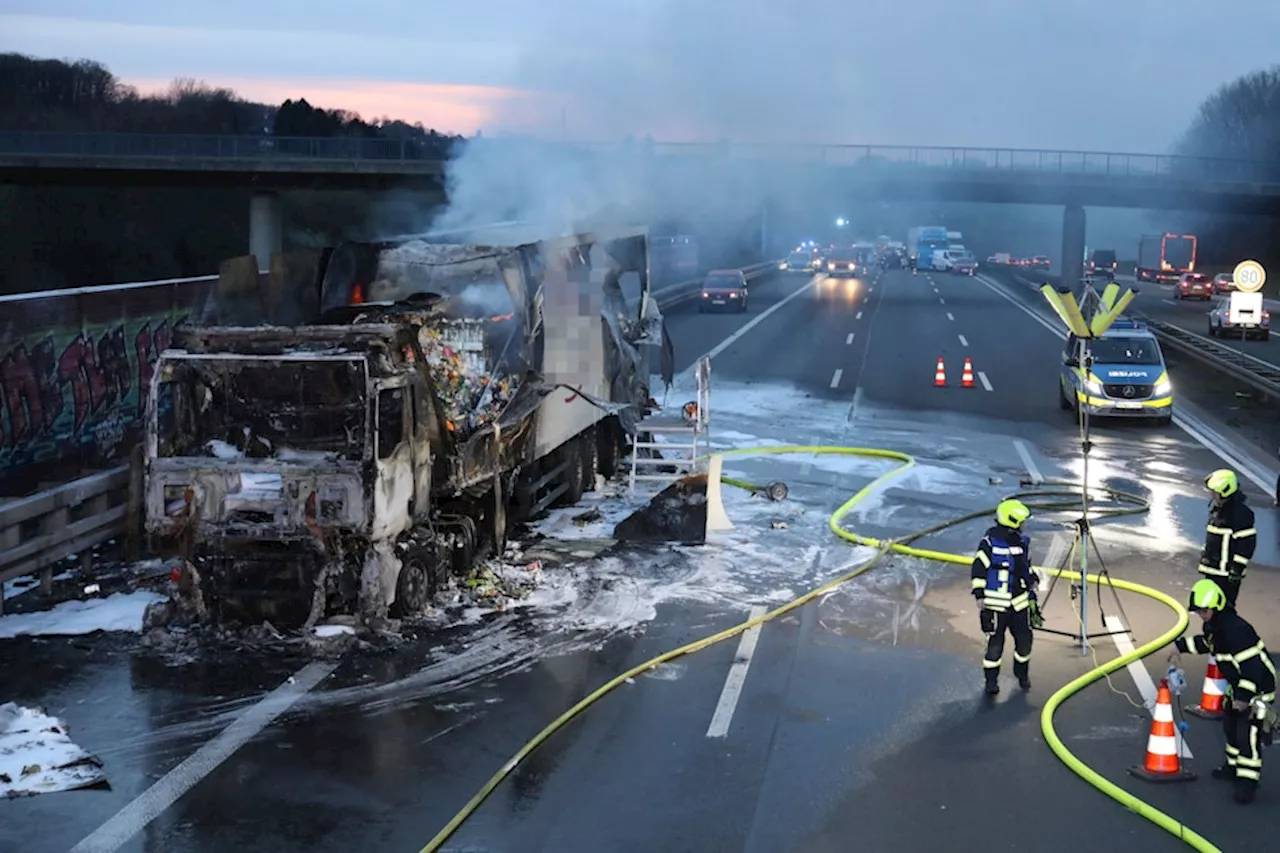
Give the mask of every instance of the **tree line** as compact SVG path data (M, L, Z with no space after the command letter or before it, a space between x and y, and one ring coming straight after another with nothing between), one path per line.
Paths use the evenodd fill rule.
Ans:
M215 271L220 260L247 252L249 189L115 189L0 185L0 293L14 293L119 282L202 275ZM429 154L446 158L455 153L463 139L388 117L367 120L348 110L323 108L297 98L274 106L245 100L229 89L209 86L191 79L177 79L162 93L144 95L121 81L99 62L36 58L10 53L0 55L0 131L165 133L299 137L363 137L413 140ZM358 232L369 221L379 200L354 193L297 192L284 195L290 242L325 242L364 235Z
M1220 163L1196 164L1195 171L1221 172L1225 178L1241 167L1234 161L1253 161L1247 170L1254 175L1259 168L1268 179L1280 182L1280 64L1271 68L1248 73L1223 85L1203 101L1175 147L1176 154L1192 157L1218 159ZM1245 258L1254 258L1271 268L1280 262L1280 218L1187 212L1177 217L1179 224L1199 237L1199 254L1203 265L1230 266Z

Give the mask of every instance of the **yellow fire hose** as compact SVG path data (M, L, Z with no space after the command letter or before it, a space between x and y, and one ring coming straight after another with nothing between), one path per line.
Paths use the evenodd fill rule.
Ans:
M969 567L973 556L914 547L907 543L965 522L990 515L994 508L959 516L896 539L878 540L844 529L840 523L863 499L916 465L908 454L883 449L824 446L778 446L730 450L721 455L743 456L801 454L840 455L891 460L902 464L860 489L830 516L828 524L833 533L848 542L876 549L876 554L850 571L761 616L650 659L609 680L551 722L515 753L428 843L420 853L436 853L507 776L543 742L601 698L634 677L675 658L697 652L796 609L868 571L891 552ZM1167 605L1177 617L1175 626L1161 636L1078 677L1055 692L1041 710L1041 728L1047 744L1071 770L1117 802L1179 838L1202 853L1220 853L1219 848L1173 818L1107 780L1068 751L1054 728L1053 715L1062 703L1087 686L1171 643L1187 629L1188 614L1178 601L1160 591L1131 582L1090 575L1088 581L1143 595ZM1066 510L1079 507L1080 485L1055 481L1044 484L1049 487L1013 494L1034 511ZM1107 496L1113 505L1101 504L1093 508L1093 518L1106 518L1147 512L1147 501L1136 495L1102 487L1092 487L1090 491ZM1080 580L1079 572L1041 567L1042 571L1070 580ZM724 477L722 482L759 492L760 486Z

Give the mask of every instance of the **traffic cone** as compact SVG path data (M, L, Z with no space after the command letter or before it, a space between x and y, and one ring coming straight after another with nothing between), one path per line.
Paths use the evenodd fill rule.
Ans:
M962 375L962 387L971 388L975 385L973 369L970 359L966 357L964 363Z
M1211 720L1222 719L1224 712L1223 706L1227 684L1220 671L1213 656L1209 656L1206 673L1203 683L1200 704L1187 707L1185 711L1198 717Z
M934 387L946 387L946 381L944 363L943 357L941 355L938 360L935 374Z
M1131 774L1148 781L1159 782L1192 781L1197 776L1180 765L1179 736L1174 722L1171 696L1167 681L1163 679L1160 683L1144 764L1128 768Z

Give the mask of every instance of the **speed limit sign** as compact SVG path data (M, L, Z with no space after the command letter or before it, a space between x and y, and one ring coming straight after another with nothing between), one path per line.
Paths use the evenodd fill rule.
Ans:
M1251 293L1260 291L1265 283L1266 275L1264 268L1258 262L1251 260L1245 260L1238 264L1233 271L1233 277L1236 288L1241 292Z

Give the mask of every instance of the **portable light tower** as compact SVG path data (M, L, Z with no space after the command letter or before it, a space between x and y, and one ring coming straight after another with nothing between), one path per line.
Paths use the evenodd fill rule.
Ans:
M1079 366L1086 380L1091 376L1093 364L1092 341L1100 337L1112 326L1139 292L1133 288L1123 289L1114 281L1108 283L1100 295L1095 289L1090 279L1084 279L1078 302L1068 286L1056 288L1048 284L1041 286L1041 292L1071 333L1083 342L1083 351ZM1087 399L1084 405L1077 405L1080 419L1082 466L1082 514L1077 524L1081 594L1080 599L1080 635L1068 635L1080 639L1082 655L1088 655L1089 638L1127 632L1106 631L1090 634L1087 626L1088 560L1087 555L1091 540L1089 517L1089 455L1092 447Z

